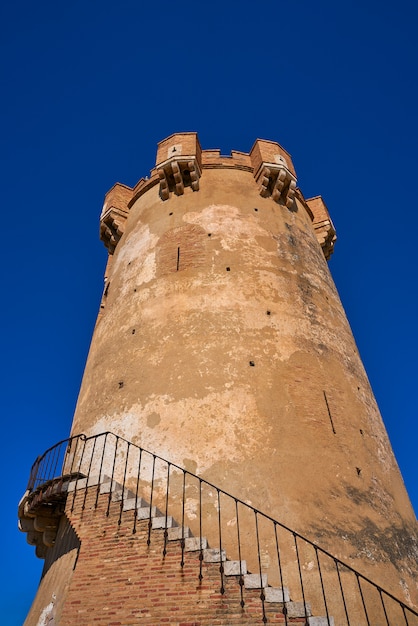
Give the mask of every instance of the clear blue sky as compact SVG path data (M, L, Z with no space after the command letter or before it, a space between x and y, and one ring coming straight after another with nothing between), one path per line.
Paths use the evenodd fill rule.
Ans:
M291 152L305 196L324 195L340 237L330 265L379 404L414 507L418 510L417 459L417 247L418 216L415 184L418 168L417 4L411 1L343 0L301 0L297 2L230 0L190 3L89 0L66 2L15 0L0 7L1 96L2 302L0 309L2 336L1 380L3 448L2 461L3 491L1 502L3 573L0 613L4 626L20 626L34 596L42 565L16 526L16 506L25 488L32 460L68 433L101 294L106 252L98 237L98 220L105 192L118 180L131 186L153 166L157 142L175 131L198 130L203 148L249 150L256 137L277 140Z

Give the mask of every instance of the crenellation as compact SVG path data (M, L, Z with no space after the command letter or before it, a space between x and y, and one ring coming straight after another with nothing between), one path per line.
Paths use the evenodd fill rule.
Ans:
M313 215L313 225L318 241L322 248L326 259L329 259L334 250L334 246L337 238L335 229L327 207L322 197L320 195L306 200L306 203Z
M109 254L113 254L118 243L124 231L125 224L129 211L129 201L131 200L133 190L129 187L120 183L116 183L105 196L105 200L100 218L100 238L108 249Z
M253 168L255 177L258 178L260 172L266 165L277 166L284 166L296 180L296 173L290 155L281 145L276 142L265 140L257 139L251 149L250 154L251 161Z

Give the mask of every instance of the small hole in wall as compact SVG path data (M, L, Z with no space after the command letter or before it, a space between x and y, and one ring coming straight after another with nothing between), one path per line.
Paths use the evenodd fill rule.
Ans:
M128 266L132 265L131 264L131 262L128 262Z
M123 388L124 384L124 383L123 381L119 381L118 386L119 384L119 388Z
M136 330L134 329L132 329L132 334L135 334Z
M361 470L362 472L361 468L357 467L356 467L357 475L360 476L361 474Z
M257 212L258 212L258 208L254 208L254 211Z
M170 211L169 216L172 216L173 214L173 212L171 212Z
M255 362L253 361L249 361L249 365L252 367L256 366L255 365Z
M364 432L361 428L359 431L362 436L364 435Z
M136 290L138 289L134 288L134 292L138 291Z
M230 267L226 267L226 271L230 272L228 271L230 271Z
M208 237L211 237L211 233L208 233Z
M271 311L269 310L267 310L266 313L267 316L270 316L271 315Z

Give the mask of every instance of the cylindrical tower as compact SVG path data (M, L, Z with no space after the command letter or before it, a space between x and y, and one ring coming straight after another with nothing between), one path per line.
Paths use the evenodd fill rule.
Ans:
M418 545L417 523L337 291L326 264L334 246L335 232L327 209L320 196L306 201L296 183L296 174L289 154L277 143L257 139L250 153L235 152L225 157L216 150L202 150L196 133L180 133L167 138L158 145L156 168L132 189L117 183L107 194L101 218L101 236L109 252L104 291L72 427L72 435L94 436L109 431L201 477L313 541L405 602L418 607L417 567ZM268 571L274 550L267 539L258 558ZM216 519L218 506L205 512L206 520ZM193 528L193 506L186 511L187 523ZM313 567L307 557L301 569Z

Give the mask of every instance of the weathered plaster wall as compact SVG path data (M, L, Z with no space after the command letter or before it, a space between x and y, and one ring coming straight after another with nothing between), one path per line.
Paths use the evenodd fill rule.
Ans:
M188 188L179 196L172 193L167 201L160 199L158 185L153 185L134 202L107 272L106 292L89 353L72 432L94 434L109 430L193 471L327 547L406 601L418 604L416 521L350 329L303 199L299 195L291 209L261 196L252 172L243 169L204 168L197 193Z

